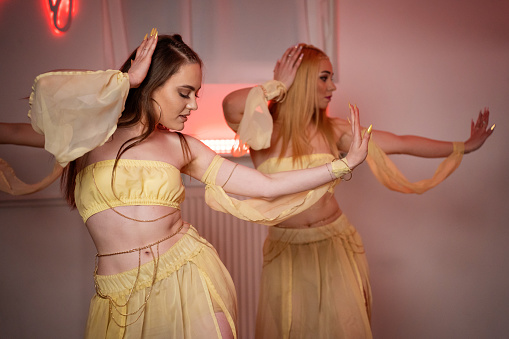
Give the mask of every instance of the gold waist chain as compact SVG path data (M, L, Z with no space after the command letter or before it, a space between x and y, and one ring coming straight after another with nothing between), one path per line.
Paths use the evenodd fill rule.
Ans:
M141 316L150 297L154 285L156 281L159 262L159 244L167 240L180 233L184 226L184 222L181 222L180 227L173 233L166 237L148 245L142 247L124 251L102 254L97 253L95 259L94 282L96 293L100 298L107 299L109 302L109 312L114 322L120 327L126 327L133 324L140 319ZM138 250L138 269L134 284L130 290L125 303L121 304L115 301L111 296L104 294L101 290L97 280L98 262L98 258L136 252ZM151 253L154 266L152 281L148 292L142 305L135 311L127 313L123 313L120 308L127 306L137 285L141 269L141 251L148 248L149 248ZM120 324L113 316L113 309L121 316L126 317L126 323L128 316L139 313L135 320L124 325ZM154 255L153 246L156 246L157 257Z

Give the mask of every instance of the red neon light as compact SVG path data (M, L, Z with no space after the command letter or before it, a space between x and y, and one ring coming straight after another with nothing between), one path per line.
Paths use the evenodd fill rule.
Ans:
M75 15L77 10L77 0L43 0L44 6L45 11L48 19L49 24L54 35L59 36L68 31L72 23L72 19Z

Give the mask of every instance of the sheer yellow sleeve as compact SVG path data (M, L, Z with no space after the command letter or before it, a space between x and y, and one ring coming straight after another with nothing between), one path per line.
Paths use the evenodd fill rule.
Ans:
M414 193L421 194L434 187L447 178L450 174L454 172L461 162L464 151L464 145L461 141L453 143L454 146L453 151L438 167L432 178L422 180L415 182L411 182L404 176L390 159L376 143L370 141L368 151L367 162L371 170L380 183L392 190L404 193Z
M12 195L23 195L37 192L45 188L54 182L62 174L63 168L59 164L55 164L52 172L46 177L39 182L34 184L28 184L19 179L12 168L7 162L0 158L0 191L8 193Z
M216 185L215 180L220 167L224 160L221 156L216 156L200 181L206 183L205 194L205 201L214 210L230 214L238 218L252 222L269 226L277 224L307 209L319 200L323 195L327 193L331 184L324 185L312 190L284 196L268 201L263 199L253 198L241 200L228 196L221 186Z
M233 151L233 156L240 156L246 153L249 148L256 150L267 149L270 145L273 128L273 120L268 108L268 101L273 100L280 101L284 100L286 93L286 89L283 83L275 80L271 80L260 86L253 87L248 94L245 105L244 112L242 119L239 125L230 124L231 128L237 131L236 140L236 147Z
M19 179L12 168L8 163L0 158L0 190L13 195L20 195L33 193L41 190L48 186L60 176L63 168L71 161L81 156L106 142L116 129L118 119L122 113L129 89L129 82L128 75L116 70L105 71L64 71L44 73L38 76L34 81L29 101L30 109L28 115L35 131L45 136L45 149L55 156L57 163L52 171L46 178L35 184L27 184Z
M35 131L45 136L45 149L55 156L58 163L64 168L68 162L81 156L106 142L116 129L117 122L124 108L124 104L130 87L128 75L117 70L109 70L105 71L71 71L51 72L39 75L34 81L32 93L30 97L30 108L29 115L33 127Z

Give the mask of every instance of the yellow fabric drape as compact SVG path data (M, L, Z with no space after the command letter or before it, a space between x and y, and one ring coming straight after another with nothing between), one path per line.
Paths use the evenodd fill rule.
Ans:
M43 179L37 183L33 184L28 184L19 179L16 175L12 167L4 160L0 158L0 191L8 193L12 195L22 195L34 193L39 191L45 188L54 182L62 173L63 169L57 162L55 165L51 173Z
M280 197L269 201L262 199L253 198L244 200L239 200L227 195L223 188L215 184L216 177L220 167L224 159L216 155L206 172L200 180L206 184L205 196L205 200L208 205L215 210L233 215L238 218L260 224L271 226L279 223L307 209L319 200L322 196L328 192L331 184L324 185L312 190Z
M369 271L363 244L360 236L343 213L338 219L327 225L309 228L294 228L270 227L263 249L264 258L259 302L255 338L343 338L372 339L370 324L371 304L371 289L369 281Z
M370 141L369 146L368 155L366 160L371 170L380 183L392 190L403 193L414 193L421 194L434 187L444 180L460 165L464 151L464 143L460 142L454 142L454 151L439 165L432 178L422 180L415 182L410 182L401 172L396 166L376 143Z

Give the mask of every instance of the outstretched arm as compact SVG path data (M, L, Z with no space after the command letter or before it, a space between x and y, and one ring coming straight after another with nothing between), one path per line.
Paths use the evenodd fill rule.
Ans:
M288 48L280 59L276 63L274 70L274 80L278 80L284 84L287 90L291 87L295 78L296 72L302 61L302 46L297 45ZM237 132L236 128L241 121L244 111L246 100L249 93L252 88L250 87L237 90L228 94L223 101L223 111L225 119L230 127L236 132Z
M36 132L29 123L0 123L0 144L10 144L28 146L43 148L44 146L44 136Z
M352 126L352 140L348 154L344 159L345 163L340 160L334 160L338 163L328 164L308 169L270 174L264 174L254 169L242 166L226 160L221 167L216 178L216 184L223 185L226 192L250 197L273 198L284 195L296 193L315 188L338 178L334 175L336 166L345 168L344 163L348 165L345 169L352 169L362 163L366 157L370 133L361 136L361 129L359 119L359 110L355 107L350 107ZM193 155L193 159L184 172L198 179L204 174L216 154L194 139L188 139ZM341 174L349 173L346 171Z
M405 154L428 158L437 158L449 156L453 151L453 142L441 141L413 135L396 135L389 132L377 130L373 130L372 137L374 142L387 154ZM480 112L476 122L472 120L471 125L471 136L465 143L465 153L470 153L480 148L486 140L493 132L495 125L488 129L489 115L489 111L487 108ZM342 141L349 140L348 134L343 134Z

